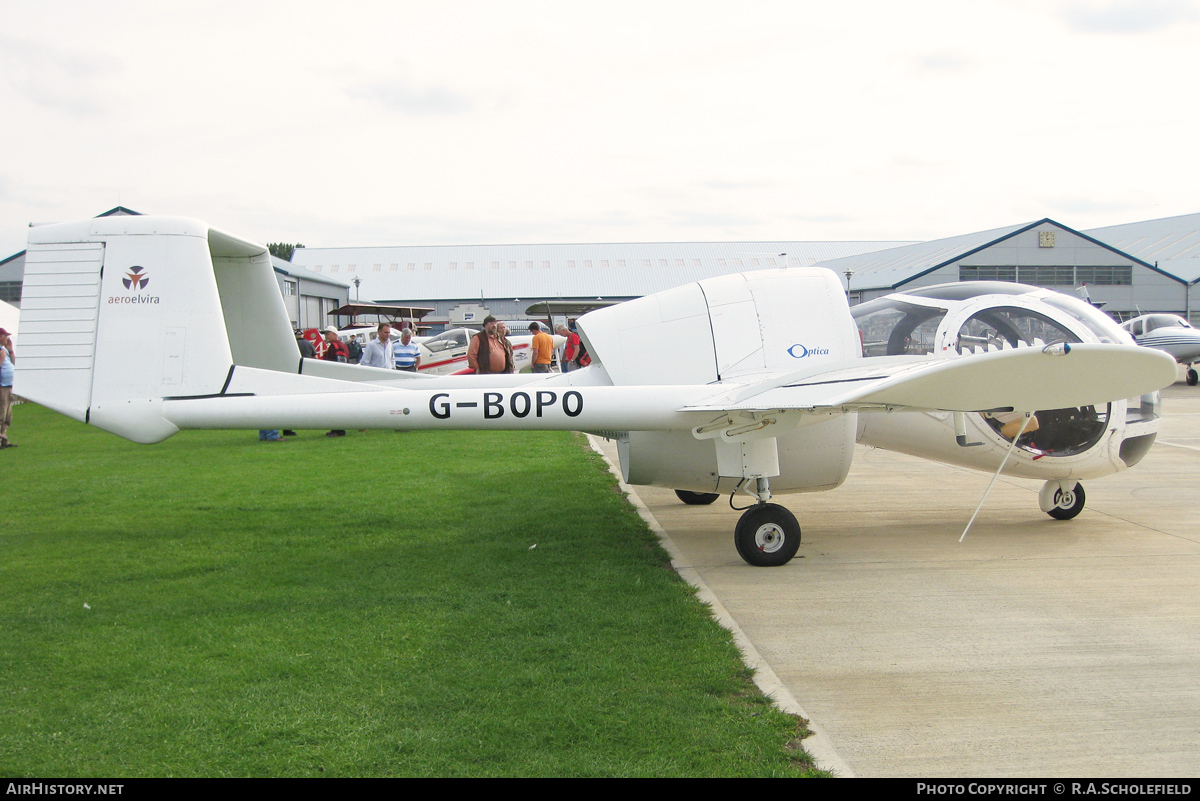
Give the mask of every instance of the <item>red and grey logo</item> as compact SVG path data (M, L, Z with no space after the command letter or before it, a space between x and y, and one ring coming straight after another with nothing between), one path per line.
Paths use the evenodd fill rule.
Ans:
M123 285L128 289L133 290L137 290L144 289L148 284L149 279L143 267L134 265L122 280Z

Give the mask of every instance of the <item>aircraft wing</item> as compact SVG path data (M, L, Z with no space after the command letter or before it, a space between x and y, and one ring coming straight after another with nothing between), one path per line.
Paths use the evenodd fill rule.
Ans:
M953 411L1017 410L1028 411L1095 405L1151 392L1175 382L1176 364L1168 354L1127 345L1061 343L1043 348L1021 348L957 357L878 357L772 378L741 386L679 410L713 412L785 410L864 410L888 408Z

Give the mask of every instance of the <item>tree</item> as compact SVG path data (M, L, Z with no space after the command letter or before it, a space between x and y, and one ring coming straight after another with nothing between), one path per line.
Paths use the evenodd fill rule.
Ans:
M294 244L278 242L266 244L271 255L289 262L295 249L306 247L302 244L298 243Z

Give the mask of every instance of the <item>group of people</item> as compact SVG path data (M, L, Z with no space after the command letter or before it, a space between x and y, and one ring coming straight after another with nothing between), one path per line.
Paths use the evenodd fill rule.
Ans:
M296 330L295 335L301 356L306 358L357 364L365 366L417 372L420 364L420 349L412 339L412 330L407 327L401 329L399 340L392 339L390 323L380 323L377 328L376 335L363 347L356 336L348 344L342 341L336 328L330 326L322 331L323 347L319 356L313 343L306 339L302 330ZM288 436L296 436L293 430L259 430L259 441L278 442ZM335 430L328 431L326 437L341 437L346 435L346 430Z
M467 351L468 367L477 374L514 373L515 369L512 347L507 338L509 332L504 322L489 315L484 320L484 328L472 337ZM533 336L531 347L533 352L532 373L550 373L555 349L553 338L536 322L529 325L529 330ZM560 362L563 373L589 364L590 360L579 336L565 325L560 324L555 331L567 339Z
M319 353L300 329L295 332L301 355L306 358L353 363L364 366L418 372L421 364L420 350L409 327L401 328L398 339L393 337L390 323L380 323L374 336L363 346L355 336L349 344L342 342L336 328L330 327L323 330L323 347ZM477 374L515 373L515 362L506 324L489 315L484 321L484 328L471 338L467 356L469 368ZM532 373L550 373L555 349L553 338L537 323L531 323L533 358ZM561 323L555 331L567 340L560 361L562 372L568 372L591 362L578 335Z
M319 354L313 343L306 338L303 330L295 330L295 336L302 357L415 372L420 368L420 348L413 340L412 330L408 327L402 328L398 339L393 338L390 324L383 323L378 326L376 334L367 342L365 348L358 335L352 337L348 343L342 341L336 328L330 326L321 332L323 340Z
M467 357L469 368L477 374L502 374L515 372L515 364L512 347L507 338L508 331L504 323L490 315L484 318L484 328L471 338L468 348Z
M413 341L411 328L401 328L398 340L393 338L390 323L379 323L375 336L363 346L354 338L349 345L340 340L337 329L330 327L323 331L324 347L319 357L313 344L305 338L302 330L294 332L303 358L354 363L364 366L418 372L421 361L419 345ZM468 366L477 374L502 374L515 372L515 362L506 324L489 315L484 320L484 328L471 338L467 354ZM555 331L567 339L560 361L562 371L567 372L589 365L590 359L579 335L561 323ZM551 373L555 347L553 338L542 330L538 323L531 323L533 359L532 373ZM259 430L259 440L270 442L282 441L282 437L295 435L295 431ZM332 430L325 435L331 437L345 436L345 430Z
M376 336L367 343L357 364L365 366L414 372L419 370L421 358L419 346L412 340L412 329L407 327L402 328L398 339L393 339L390 324L382 323L378 326Z

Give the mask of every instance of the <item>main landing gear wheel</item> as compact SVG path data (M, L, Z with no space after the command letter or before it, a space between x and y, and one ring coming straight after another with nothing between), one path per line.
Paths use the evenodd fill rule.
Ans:
M1063 483L1049 480L1040 492L1039 503L1041 508L1054 518L1060 520L1067 520L1072 519L1080 514L1085 506L1086 495L1082 484L1076 483L1071 488L1064 488Z
M715 493L704 493L681 490L675 490L675 493L682 502L689 505L708 505L713 503L720 496Z
M1195 386L1200 382L1200 378L1195 368L1191 367L1186 371L1186 382L1188 386Z
M738 521L735 531L735 544L740 556L750 565L766 567L784 565L795 556L801 541L801 529L794 515L787 508L771 503L760 503L747 510Z

